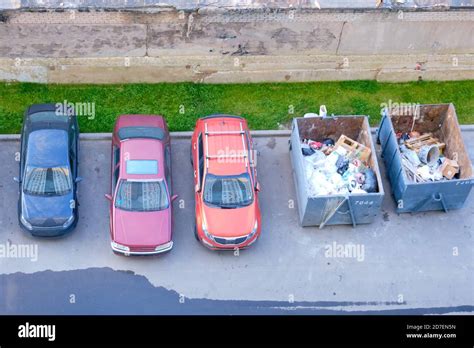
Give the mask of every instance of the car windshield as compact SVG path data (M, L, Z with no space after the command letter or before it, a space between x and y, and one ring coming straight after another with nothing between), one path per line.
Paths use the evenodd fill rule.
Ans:
M23 188L25 194L43 196L55 196L64 195L70 192L72 187L72 180L69 168L65 167L53 167L49 168L33 167L29 166L26 170L25 180Z
M211 174L207 175L204 187L203 198L204 202L212 206L217 206L223 208L235 208L250 205L253 201L253 192L250 178L247 172L236 176L218 176Z
M166 188L163 180L155 181L143 181L121 180L117 193L115 201L115 207L129 211L157 211L167 209L169 205L169 202Z

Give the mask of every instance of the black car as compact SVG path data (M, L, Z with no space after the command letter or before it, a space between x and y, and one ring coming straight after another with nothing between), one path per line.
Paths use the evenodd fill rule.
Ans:
M58 236L74 229L78 221L77 184L81 179L77 176L78 172L78 159L79 129L76 115L65 115L57 112L55 104L40 104L30 106L25 113L21 137L21 152L19 176L14 179L19 183L18 217L21 227L35 236Z

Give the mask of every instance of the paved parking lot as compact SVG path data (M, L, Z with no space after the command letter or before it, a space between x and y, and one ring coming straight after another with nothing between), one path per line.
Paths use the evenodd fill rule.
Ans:
M231 252L211 252L197 243L192 232L194 212L192 170L189 161L189 138L174 138L172 143L174 188L179 197L175 204L174 248L170 253L151 258L143 257L136 258L115 256L109 248L108 211L104 195L109 188L110 144L107 140L81 140L80 174L84 179L79 185L80 219L77 229L67 237L50 240L32 238L18 227L16 206L18 185L11 178L18 174L15 154L19 149L19 141L0 141L0 244L33 244L38 246L37 262L24 258L0 257L0 313L276 313L319 313L375 312L390 313L474 313L474 252L473 245L474 199L472 193L464 209L447 213L437 212L397 215L385 175L383 163L379 160L386 193L383 209L373 224L361 226L334 226L323 228L302 228L298 225L295 194L286 136L255 137L259 156L258 167L262 189L261 202L263 229L261 239L249 249L236 256ZM326 246L353 243L364 247L363 258L326 257ZM466 144L474 162L474 132L464 132ZM242 305L225 306L237 302Z

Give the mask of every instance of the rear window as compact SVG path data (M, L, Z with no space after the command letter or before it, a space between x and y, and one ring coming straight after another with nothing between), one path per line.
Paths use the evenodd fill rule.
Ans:
M53 111L44 111L42 112L37 112L29 115L30 120L37 122L58 122L58 121L66 123L70 120L70 116L57 112Z
M169 205L169 202L165 184L163 180L157 181L139 181L121 180L117 193L115 203L115 207L129 211L157 211L167 209Z
M118 132L118 137L122 140L126 139L139 138L147 138L161 140L165 138L165 133L163 129L156 127L145 127L133 126L131 127L125 127L121 128Z
M158 174L158 162L155 160L130 160L126 161L126 174L145 175L154 175Z

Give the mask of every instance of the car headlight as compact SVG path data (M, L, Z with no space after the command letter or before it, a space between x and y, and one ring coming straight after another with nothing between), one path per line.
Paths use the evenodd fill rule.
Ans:
M203 219L202 225L202 229L206 237L211 240L214 240L214 238L209 232L207 229L207 227Z
M70 226L74 220L74 215L70 215L72 216L63 224L63 228L66 228Z
M111 245L113 249L117 249L123 251L130 251L130 248L127 246L122 245L117 243L113 241L112 240Z
M253 229L249 235L248 234L248 239L252 238L256 233L258 229L258 221L256 221Z
M170 242L160 245L155 248L155 251L160 251L164 250L171 249L173 245L173 243L171 240Z
M28 222L22 214L20 217L20 219L22 223L28 230L32 230L33 229L31 223Z

